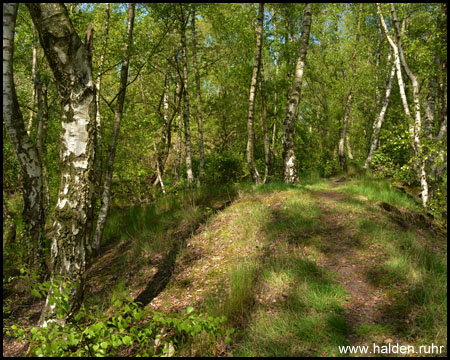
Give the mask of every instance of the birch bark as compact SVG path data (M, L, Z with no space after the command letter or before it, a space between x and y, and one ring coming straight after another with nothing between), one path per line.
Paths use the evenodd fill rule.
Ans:
M54 234L51 247L51 259L53 264L52 285L57 277L71 283L64 291L68 291L68 311L62 319L56 319L55 306L50 304L49 299L54 295L51 286L39 323L44 326L50 321L57 321L63 323L78 310L83 297L86 262L86 248L90 235L88 231L88 215L92 207L95 122L96 105L95 100L95 90L88 50L75 31L64 5L60 3L44 4L27 3L34 24L38 31L40 40L54 77L56 86L60 95L62 128L61 135L60 166L60 184L54 218ZM62 282L59 282L60 291L63 292Z
M340 138L338 148L338 152L341 169L345 171L347 170L347 163L344 148L344 144L347 139L347 147L350 148L348 144L348 134L349 120L352 101L353 93L353 83L351 83L349 91L346 102L344 114L343 125L340 132ZM356 41L356 45L353 52L352 57L351 63L352 69L352 73L350 81L353 82L356 69L356 65L357 43L359 42L360 32L361 19L362 15L363 4L361 2L359 9L358 22L357 26ZM350 150L348 154L351 154Z
M180 179L181 165L181 157L182 147L181 149L182 141L182 126L181 107L178 111L177 120L177 135L176 152L175 169L176 175L176 179L177 183ZM181 91L181 87L180 83L177 83L176 89L176 93L181 101L182 96Z
M188 70L187 55L186 32L186 26L187 21L185 11L183 4L180 4L181 16L181 32L180 30L182 49L183 75L183 80L184 86L183 91L184 109L183 114L184 128L185 140L186 162L187 180L189 185L192 185L194 182L194 177L192 167L192 152L190 132L190 113L189 104L188 81Z
M19 107L14 83L13 70L14 36L18 4L4 3L3 8L3 116L8 134L16 155L19 164L22 177L23 197L23 207L22 212L25 234L22 240L25 256L25 262L41 272L45 270L42 253L42 235L45 222L43 207L43 185L41 161L37 147L33 144L25 129L24 119Z
M298 113L298 108L302 86L303 74L309 39L311 24L311 4L307 3L304 10L299 55L292 84L289 92L286 115L283 123L282 134L283 156L284 178L284 182L289 183L293 183L297 180L296 157L294 149L295 123Z
M416 147L417 157L416 161L419 172L419 178L421 185L422 205L426 208L429 197L428 180L428 176L426 168L426 160L423 153L421 137L422 126L421 123L421 109L419 97L419 83L417 78L408 67L404 53L402 44L400 27L394 4L390 3L391 12L394 22L394 26L400 58L402 64L413 86L413 99L415 111L414 136L414 142Z
M246 152L248 169L252 179L258 185L261 181L260 176L254 162L254 113L256 93L258 76L261 62L262 40L263 23L264 13L264 4L260 2L257 21L255 26L256 42L256 51L250 87L248 112L247 127L247 136L248 134Z
M197 119L198 123L199 145L199 153L200 157L199 170L198 185L201 185L203 183L204 173L204 152L203 129L203 118L201 97L200 74L198 65L197 60L197 51L196 47L197 41L196 33L195 20L196 14L194 9L192 14L191 27L192 25L193 57L193 62L195 75L197 98Z
M420 104L418 94L419 88L417 79L410 70L405 59L402 46L400 28L394 5L391 3L391 11L394 22L394 27L396 42L390 36L382 13L380 3L377 3L377 9L383 29L390 45L394 51L394 59L403 107L409 123L409 133L411 145L413 149L415 160L415 166L418 171L418 175L421 186L422 204L425 208L429 199L427 174L425 164L425 160L423 157L420 135L421 129L421 123ZM415 117L414 120L410 111L405 91L401 70L402 65L411 81L413 89L413 99L415 111Z
M261 60L260 77L261 94L262 108L262 115L264 143L265 165L265 172L263 182L265 184L269 181L270 160L270 144L268 124L267 115L267 105L266 101L265 82L264 71L263 67L263 63Z
M363 168L367 169L372 161L374 152L377 148L379 139L379 133L381 129L385 114L389 103L392 85L393 79L395 75L396 69L395 63L393 62L391 67L391 71L385 87L386 90L382 105L382 107L374 125L373 135L370 149ZM390 51L388 58L388 65L390 64L392 55Z
M36 96L37 76L36 77L37 57L37 34L34 25L32 26L33 30L33 37L32 58L32 75L33 85L31 102L31 106L34 108ZM30 109L29 118L27 129L28 136L29 135L30 135L31 128L32 128L33 116L34 111Z

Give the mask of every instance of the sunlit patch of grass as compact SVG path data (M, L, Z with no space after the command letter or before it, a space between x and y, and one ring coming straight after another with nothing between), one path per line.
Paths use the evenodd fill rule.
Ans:
M336 344L341 344L346 342L345 338L348 330L345 320L342 315L342 308L340 304L345 298L345 292L333 279L330 274L321 269L313 262L291 254L283 253L271 257L264 268L262 274L262 291L259 301L259 305L252 317L243 337L237 344L233 353L234 356L314 356L326 354L331 355L337 348Z
M421 206L416 201L406 194L399 191L392 187L392 185L386 181L378 179L374 179L368 176L362 176L358 179L354 179L342 184L339 188L339 190L353 195L360 195L367 197L370 201L375 202L380 201L389 203L400 207L404 207L411 210L422 211Z
M357 223L361 233L365 234L366 241L371 245L370 249L376 249L377 257L377 263L366 268L366 277L374 286L381 287L387 291L389 304L382 309L389 321L388 326L396 332L419 343L429 342L442 343L446 342L446 334L447 325L446 321L447 311L447 261L444 253L430 249L442 248L441 243L445 240L428 234L419 234L413 231L405 231L390 222L382 223L374 221L359 219ZM369 250L367 255L372 255Z

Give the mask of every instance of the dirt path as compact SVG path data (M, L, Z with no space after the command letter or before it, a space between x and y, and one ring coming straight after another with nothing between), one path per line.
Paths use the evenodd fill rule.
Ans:
M323 249L327 259L319 264L337 275L342 285L349 295L349 301L345 306L345 317L350 330L348 341L351 346L367 345L356 332L357 328L363 324L372 325L383 322L382 315L378 308L387 301L385 293L368 282L364 275L367 268L373 260L360 256L357 250L359 243L355 239L351 229L346 222L351 221L352 215L345 217L343 213L334 210L338 203L348 198L346 194L333 190L346 180L332 181L332 191L318 191L311 193L322 211L320 220L323 225L322 234L327 240L327 246ZM393 339L386 339L390 343Z

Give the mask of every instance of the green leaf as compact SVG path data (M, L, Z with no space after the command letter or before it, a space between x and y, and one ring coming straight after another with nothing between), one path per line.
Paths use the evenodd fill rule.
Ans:
M42 298L42 296L36 289L32 289L31 294L32 292L32 295L40 299Z
M105 341L101 343L101 347L104 349L108 349L107 348L109 345L109 343Z
M128 345L132 345L133 343L133 342L130 336L124 336L122 340L123 344Z
M188 314L188 315L195 309L191 306L188 306L186 310L186 314Z

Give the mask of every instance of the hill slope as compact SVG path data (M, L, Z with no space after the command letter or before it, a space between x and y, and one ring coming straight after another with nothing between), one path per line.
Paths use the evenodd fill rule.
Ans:
M407 196L392 189L387 183L366 178L349 180L343 178L308 182L294 186L275 183L258 187L250 186L227 192L217 189L209 193L196 190L187 196L167 197L157 204L143 208L137 207L113 213L108 223L106 232L109 243L88 271L85 300L86 304L108 313L108 298L130 296L155 310L177 312L190 306L214 316L226 315L228 322L223 326L236 328L230 344L201 336L178 349L178 355L261 356L342 356L339 346L373 345L414 345L417 352L420 345L445 345L447 341L447 285L446 240L444 234L438 232L431 221L420 213L420 208ZM5 355L20 354L13 351L17 342L8 342ZM39 303L24 313L24 317L39 313Z

